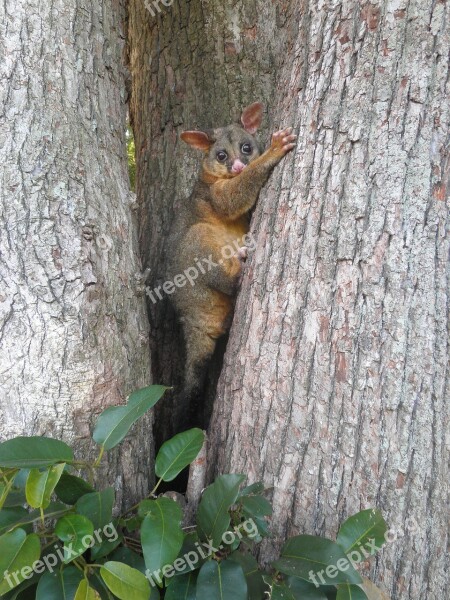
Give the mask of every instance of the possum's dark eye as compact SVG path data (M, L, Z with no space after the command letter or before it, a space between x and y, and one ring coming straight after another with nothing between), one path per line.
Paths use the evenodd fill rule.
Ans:
M249 143L244 143L241 148L242 153L248 155L249 155L252 153L253 149L251 144Z
M217 160L220 162L224 162L227 160L228 156L226 152L224 151L218 151L216 155Z

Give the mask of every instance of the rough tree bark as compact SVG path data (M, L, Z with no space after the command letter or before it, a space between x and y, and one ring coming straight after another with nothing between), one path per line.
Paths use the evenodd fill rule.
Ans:
M130 0L130 61L134 77L132 107L136 138L142 245L151 288L161 283L167 251L164 244L176 206L188 195L197 170L191 151L179 149L177 135L183 128L227 124L247 102L261 99L269 104L269 119L262 137L280 125L294 125L300 137L297 149L278 169L261 197L252 222L258 248L250 258L237 305L211 427L210 473L241 471L273 488L275 540L270 540L260 555L263 562L272 556L287 535L303 532L334 536L342 519L362 508L378 505L393 528L404 529L406 517L414 517L421 528L387 547L370 573L398 600L446 597L445 567L447 486L445 432L448 425L448 349L447 226L449 105L448 94L449 6L441 0L314 1L310 0L230 2L199 0L176 2L152 16L140 0ZM158 382L179 383L180 337L167 301L150 306L154 376ZM161 437L181 425L171 420L174 406L167 403L157 417Z
M1 4L1 49L0 76L2 192L0 222L0 385L1 435L3 439L19 434L48 435L74 443L81 454L97 452L89 436L94 416L107 406L122 402L126 394L149 383L148 325L143 297L137 297L135 274L140 273L135 220L132 215L125 145L126 94L124 80L124 3L120 1L47 0L6 1ZM115 484L119 500L139 498L147 492L152 450L151 418L139 425L118 451L110 454L101 478Z
M393 528L406 534L387 547L370 573L398 600L449 598L447 541L448 529L448 450L445 439L449 424L448 333L448 226L449 154L449 83L450 13L448 3L418 0L363 3L348 0L343 2L305 2L295 50L286 59L279 77L277 122L295 126L300 138L295 154L285 161L263 193L252 224L258 247L250 260L238 302L218 390L211 430L211 450L208 458L212 472L242 472L273 487L274 527L279 541L299 531L334 536L342 519L360 509L378 505ZM278 545L269 539L262 552L263 562L275 553ZM417 533L404 528L411 517L419 524ZM305 63L296 57L305 52Z

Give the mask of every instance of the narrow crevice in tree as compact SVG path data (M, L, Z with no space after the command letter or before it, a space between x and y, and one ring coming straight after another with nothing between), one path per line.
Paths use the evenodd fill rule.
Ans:
M136 190L139 208L140 242L144 269L149 269L147 285L151 291L163 284L168 254L172 250L166 246L173 217L180 203L188 201L198 170L199 158L178 140L182 129L216 127L237 121L243 107L258 99L264 103L269 114L278 73L278 67L294 34L297 20L288 12L270 3L261 7L256 1L239 3L233 7L210 0L194 0L176 3L152 17L141 0L130 0L129 5L129 46L130 68L133 75L130 109L135 133L137 172ZM156 302L147 299L149 317L153 381L174 386L174 390L157 408L155 421L157 446L180 430L186 429L186 401L182 393L184 358L182 331L168 297L159 300L155 294ZM224 350L223 339L211 364L202 404L206 407L206 417L211 411ZM266 115L261 139L267 142L269 122ZM199 414L199 424L206 424L208 420ZM280 36L277 29L282 26L287 33ZM259 42L263 37L265 41L263 47Z

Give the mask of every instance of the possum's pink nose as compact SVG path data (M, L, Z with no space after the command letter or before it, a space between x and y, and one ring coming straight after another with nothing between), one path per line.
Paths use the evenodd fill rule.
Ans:
M237 174L241 173L244 169L247 166L238 159L236 159L233 164L232 167L231 172Z

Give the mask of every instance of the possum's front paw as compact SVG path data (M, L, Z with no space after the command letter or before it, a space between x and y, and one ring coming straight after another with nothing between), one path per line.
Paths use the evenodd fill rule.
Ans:
M295 147L297 138L296 134L292 134L293 128L289 126L288 128L275 132L272 136L270 150L281 157L285 155Z
M240 262L241 266L239 277L237 283L237 284L238 289L241 285L244 274L244 269L243 267L248 257L248 246L244 246L239 248L236 254Z
M243 262L244 262L247 260L248 256L248 247L244 246L243 246L237 251L237 255L239 259Z

